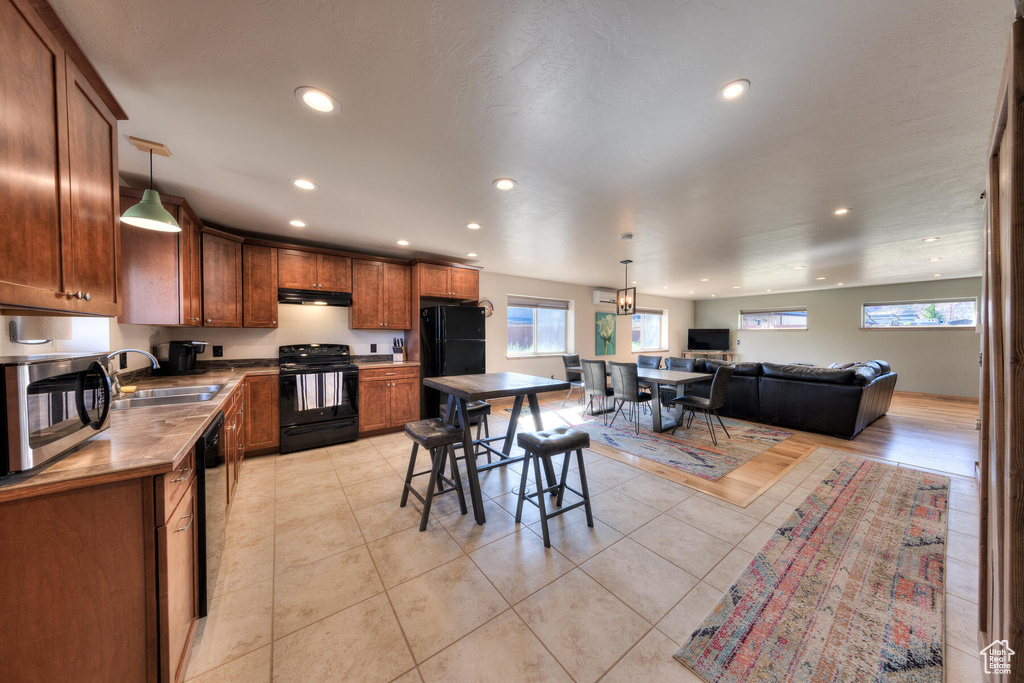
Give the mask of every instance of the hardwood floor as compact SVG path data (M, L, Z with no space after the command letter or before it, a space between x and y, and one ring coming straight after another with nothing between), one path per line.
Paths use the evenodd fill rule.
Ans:
M800 431L716 481L712 482L632 454L600 444L592 444L591 450L616 460L689 487L740 507L745 507L778 481L818 447L826 447L910 467L973 478L978 446L978 433L974 427L978 412L978 400L897 392L888 413L871 424L853 440L848 440ZM505 426L492 425L492 433L499 433ZM505 407L505 402L494 401L495 408ZM500 419L501 410L495 410L495 416ZM552 395L541 398L556 398Z

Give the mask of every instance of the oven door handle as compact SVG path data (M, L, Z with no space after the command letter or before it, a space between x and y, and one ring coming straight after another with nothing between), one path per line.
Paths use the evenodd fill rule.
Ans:
M99 431L105 421L111 405L111 384L105 368L99 361L93 361L87 369L79 373L76 380L76 401L80 419L84 425ZM88 374L95 370L103 380L99 388L102 394L101 401L102 406L99 418L95 422L91 420L85 404L85 381Z

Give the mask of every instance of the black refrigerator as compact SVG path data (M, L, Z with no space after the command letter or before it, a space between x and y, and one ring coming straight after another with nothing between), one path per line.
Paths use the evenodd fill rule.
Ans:
M480 307L446 306L439 305L421 309L421 363L424 377L476 374L485 372L485 309ZM441 395L437 390L425 388L424 393L426 416L438 417Z

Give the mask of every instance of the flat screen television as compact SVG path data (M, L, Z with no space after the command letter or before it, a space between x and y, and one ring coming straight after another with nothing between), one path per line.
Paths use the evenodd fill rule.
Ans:
M712 351L726 351L730 349L730 329L688 329L688 350L695 351L705 350Z

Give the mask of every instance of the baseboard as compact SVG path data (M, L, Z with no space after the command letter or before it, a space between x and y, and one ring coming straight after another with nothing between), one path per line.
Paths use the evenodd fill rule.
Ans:
M894 397L921 399L945 401L963 403L967 403L973 405L979 404L979 399L975 398L917 392L899 391L898 390L893 392Z

